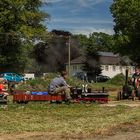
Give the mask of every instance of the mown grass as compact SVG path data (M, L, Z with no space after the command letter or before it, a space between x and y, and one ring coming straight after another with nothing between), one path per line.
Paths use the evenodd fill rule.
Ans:
M95 135L105 135L112 134L119 130L119 131L123 130L121 126L127 126L127 129L130 125L132 126L136 124L136 123L140 125L140 120L139 122L140 114L140 108L136 107L132 108L124 106L109 107L105 106L101 106L95 103L93 104L73 104L69 105L61 104L60 105L56 104L50 104L46 102L29 102L29 104L25 105L14 104L10 101L6 109L0 106L0 112L1 116L0 123L0 134L10 134L26 132L47 132L53 133L56 135L60 135L64 136L82 138L91 137ZM38 78L34 80L29 81L25 84L21 84L18 88L26 90L46 90L48 85L50 81L53 77L52 75L43 79ZM119 84L112 84L112 80L111 82L101 83L85 83L94 90L102 90L102 87L109 91L110 97L113 101L116 97L116 90L120 89L123 86ZM80 86L84 83L76 79L68 79L68 83L73 86Z
M55 104L51 104L44 102L36 102L32 103L30 102L29 104L25 105L21 105L9 103L7 109L0 108L1 119L0 120L0 134L12 133L29 132L52 132L59 135L71 136L80 137L89 137L95 135L102 135L111 134L115 132L121 125L125 124L129 124L133 125L135 122L140 123L139 121L140 115L140 108L130 108L125 106L107 107L103 107L98 104L89 104L91 105L83 104L75 104L67 105L63 104L59 105Z

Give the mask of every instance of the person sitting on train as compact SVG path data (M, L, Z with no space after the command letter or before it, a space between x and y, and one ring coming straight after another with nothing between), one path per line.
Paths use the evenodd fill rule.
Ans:
M69 102L70 101L72 100L71 94L70 87L66 82L65 80L68 78L68 75L66 71L62 71L61 74L61 76L57 77L56 77L51 81L49 86L48 89L49 94L56 94L63 95L64 93L65 97L65 100Z
M7 96L10 94L5 91L7 90L5 85L6 81L2 78L0 78L0 94L4 95L3 96L3 99L7 99Z

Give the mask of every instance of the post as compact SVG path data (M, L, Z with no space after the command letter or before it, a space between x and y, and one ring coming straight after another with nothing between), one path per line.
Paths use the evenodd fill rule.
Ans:
M71 56L70 43L70 37L69 35L68 44L68 74L70 77L70 62Z
M128 85L128 69L126 69L125 80L125 85Z

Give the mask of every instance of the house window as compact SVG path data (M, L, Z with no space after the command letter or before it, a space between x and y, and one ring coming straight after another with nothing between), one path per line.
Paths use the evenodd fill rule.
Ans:
M109 69L108 65L106 65L105 68L106 71L110 70Z
M77 66L73 66L73 70L77 70Z
M104 66L102 64L101 69L104 70Z
M83 66L80 66L81 71L83 68Z
M120 71L121 73L122 71L122 66L119 67Z
M113 68L113 71L116 71L116 66L111 67Z

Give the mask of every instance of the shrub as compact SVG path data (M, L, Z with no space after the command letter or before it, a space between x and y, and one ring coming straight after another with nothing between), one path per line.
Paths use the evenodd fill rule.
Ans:
M108 84L121 85L123 85L125 82L125 77L122 73L117 75L111 79L107 81Z
M44 90L44 91L48 89L48 86L51 80L52 79L57 75L55 74L51 74L53 73L46 75L48 76L43 77L39 77L32 80L29 80L25 82L27 83L20 84L18 87L18 89L29 90Z
M83 81L76 78L74 78L72 77L67 79L67 82L70 86L75 87L82 87L82 84L87 84L88 86L88 88L92 88L92 90L101 90L103 86L104 87L106 88L104 89L110 90L118 88L119 85L123 85L125 81L125 76L122 74L120 74L116 76L110 80L106 82L102 83L91 83L83 82ZM51 74L49 74L42 78L41 77L39 78L34 78L36 79L26 81L26 83L20 84L17 88L19 89L31 91L35 90L38 91L46 91L48 88L48 86L51 80L59 74L54 73L56 74L49 73Z

